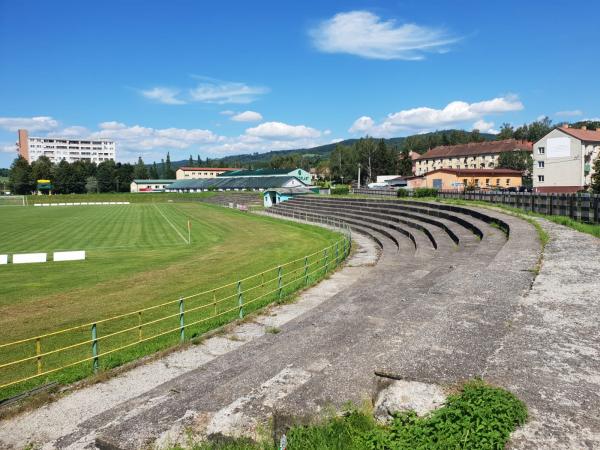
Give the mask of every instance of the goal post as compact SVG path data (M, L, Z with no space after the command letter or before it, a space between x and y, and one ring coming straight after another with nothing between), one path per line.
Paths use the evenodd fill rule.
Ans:
M26 196L22 195L0 195L0 206L26 206L27 204Z

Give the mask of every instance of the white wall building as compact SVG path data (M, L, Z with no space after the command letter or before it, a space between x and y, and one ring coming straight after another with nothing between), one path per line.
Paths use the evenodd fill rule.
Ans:
M116 159L116 147L115 142L107 139L77 139L38 137L29 137L27 130L18 130L17 152L31 163L43 156L47 156L53 163L58 163L63 159L70 163L81 160L97 163Z
M584 127L579 129L570 127L566 125L554 129L534 144L533 157L534 161L533 172L533 186L535 192L558 193L573 193L587 188L591 183L591 178L594 172L593 167L594 162L600 155L600 130L588 130Z

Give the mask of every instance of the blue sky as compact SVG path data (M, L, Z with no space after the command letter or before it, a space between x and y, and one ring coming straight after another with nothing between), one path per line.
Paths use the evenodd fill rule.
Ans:
M555 121L599 118L600 38L597 27L600 10L599 2L527 1L306 1L302 2L248 1L63 1L0 0L0 167L8 167L13 158L17 127L29 128L31 135L102 136L116 139L118 160L133 161L140 155L149 163L170 151L173 159L185 159L189 154L214 157L222 155L311 146L364 135L399 136L446 128L497 130L503 121L518 125L546 114Z

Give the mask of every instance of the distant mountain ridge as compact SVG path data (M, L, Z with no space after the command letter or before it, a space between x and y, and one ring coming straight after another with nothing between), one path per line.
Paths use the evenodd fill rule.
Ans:
M323 145L310 148L301 148L286 150L276 150L263 153L240 154L211 159L211 165L225 167L246 166L251 165L262 166L268 164L272 157L277 156L282 156L295 153L304 156L318 156L325 160L337 145L342 145L351 146L360 139L352 138L333 143ZM411 135L406 137L396 137L384 139L387 145L395 146L400 148L406 139L410 139ZM454 132L463 132L465 131L449 129L451 130L442 130L413 136L426 137L441 134L448 134ZM171 166L175 169L189 164L189 160L171 161ZM486 140L496 140L496 135L488 133L480 133L480 136Z

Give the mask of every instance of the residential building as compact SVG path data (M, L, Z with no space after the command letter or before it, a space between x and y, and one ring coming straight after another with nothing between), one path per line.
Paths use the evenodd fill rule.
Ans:
M312 177L310 173L300 168L293 169L286 168L282 169L255 169L257 170L242 169L219 175L221 177L225 176L246 177L294 177L301 181L304 185L311 185Z
M478 189L500 189L517 188L522 185L522 175L521 171L509 169L461 169L443 168L431 171L421 176L415 176L407 178L407 188L412 189L421 187L434 188L442 190L461 190L468 186Z
M175 182L177 180L167 179L148 179L150 180L142 179L136 179L131 182L130 187L130 192L135 193L162 192L166 189L165 188Z
M218 175L238 170L239 169L233 168L219 168L197 167L181 167L176 170L176 180L193 179L205 179L217 177Z
M478 143L472 143L449 146L440 146L433 148L414 160L414 171L415 175L422 175L428 172L438 169L489 169L497 167L499 155L504 152L521 151L532 152L532 143L513 139L508 139L499 141L486 141Z
M18 132L17 152L30 163L34 162L42 156L48 157L52 163L59 163L62 159L70 163L81 160L97 163L110 160L115 160L116 156L116 147L115 142L110 140L101 138L89 139L72 139L56 137L52 138L30 137L27 130L21 129Z
M579 129L569 127L565 125L554 129L534 144L533 156L534 160L533 175L533 187L535 192L558 193L573 193L587 188L591 183L594 162L600 155L600 130L587 130L585 126Z

